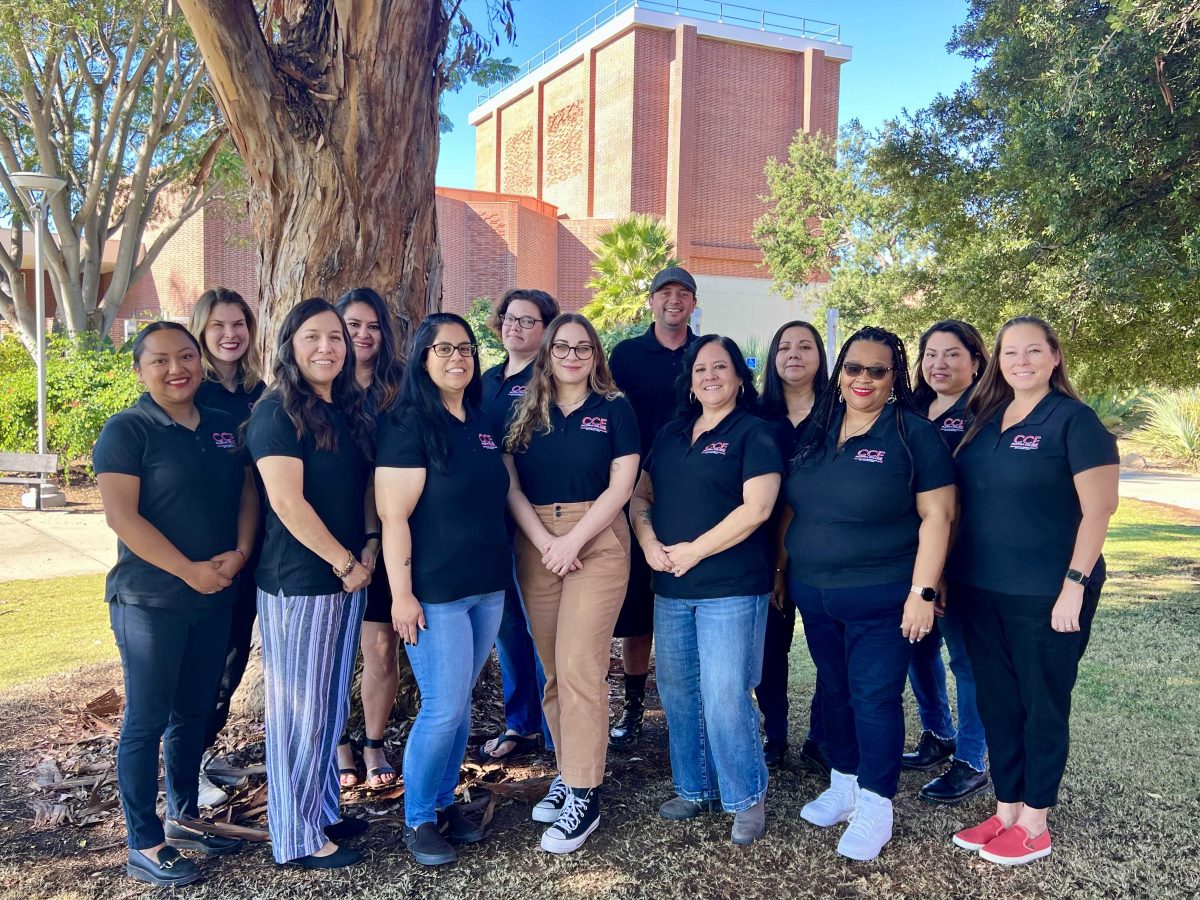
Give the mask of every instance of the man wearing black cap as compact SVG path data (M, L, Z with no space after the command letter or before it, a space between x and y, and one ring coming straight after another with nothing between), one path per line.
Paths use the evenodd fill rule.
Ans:
M618 386L634 407L640 427L642 460L646 456L657 433L673 416L677 405L675 386L687 348L697 337L688 324L696 305L696 282L688 270L675 266L660 270L651 283L648 302L655 320L644 334L619 342L610 354L610 367ZM631 543L630 579L624 603L614 634L622 639L622 653L625 678L625 698L621 716L610 730L609 746L614 749L631 749L637 745L641 737L645 687L650 661L653 625L653 592L651 586L651 571L636 541Z

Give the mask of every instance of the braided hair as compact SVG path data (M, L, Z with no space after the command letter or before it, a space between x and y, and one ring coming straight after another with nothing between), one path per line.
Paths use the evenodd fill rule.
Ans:
M799 443L795 459L795 465L801 465L823 447L841 395L840 379L847 351L855 342L864 341L879 343L889 347L892 356L893 396L888 401L901 443L909 459L909 489L913 486L915 466L904 420L904 410L918 414L912 395L907 354L902 340L892 332L876 326L865 326L850 336L841 347L828 383L816 401L807 427ZM881 415L888 415L886 406Z

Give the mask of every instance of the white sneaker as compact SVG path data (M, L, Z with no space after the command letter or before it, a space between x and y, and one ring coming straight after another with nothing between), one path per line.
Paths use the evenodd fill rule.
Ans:
M831 773L831 786L815 799L804 806L800 814L801 818L819 827L829 827L849 820L858 802L859 790L856 775L848 775L833 769Z
M868 790L863 789L858 792L858 802L851 816L850 824L844 832L837 847L838 853L851 859L864 861L876 858L883 847L892 838L893 820L893 806L891 800L880 796Z
M197 803L199 807L217 808L228 802L229 796L226 792L210 781L205 771L201 768L198 779L198 794Z
M544 824L553 824L558 820L570 791L560 777L556 776L544 798L535 805L532 810L532 820Z

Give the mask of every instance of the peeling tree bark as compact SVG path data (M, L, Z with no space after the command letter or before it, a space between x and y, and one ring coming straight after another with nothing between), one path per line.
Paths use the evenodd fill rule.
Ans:
M383 294L398 317L403 334L440 305L441 285L435 216L434 176L438 150L438 101L442 83L438 64L446 44L448 23L440 0L276 0L268 5L268 19L261 23L252 0L179 0L209 70L210 81L248 175L251 211L257 238L264 341L292 305L309 296L336 297L352 287L369 286Z

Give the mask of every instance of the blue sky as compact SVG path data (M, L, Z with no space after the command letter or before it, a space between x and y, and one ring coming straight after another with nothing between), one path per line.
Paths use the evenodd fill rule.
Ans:
M941 93L950 93L971 75L972 63L945 50L954 27L966 20L967 0L739 0L739 5L840 23L843 43L851 45L855 57L842 69L840 123L857 117L869 129L899 115L903 109L917 110ZM517 38L514 45L503 44L496 55L510 56L518 66L606 6L603 0L513 0ZM474 129L467 123L467 115L476 105L479 88L470 84L458 94L445 96L444 109L454 124L453 132L443 135L437 171L438 186L474 188ZM467 0L468 14L482 19L480 0Z

